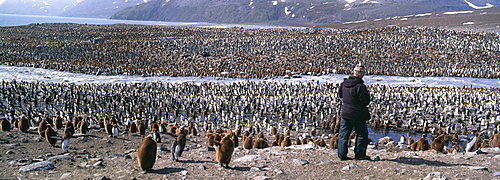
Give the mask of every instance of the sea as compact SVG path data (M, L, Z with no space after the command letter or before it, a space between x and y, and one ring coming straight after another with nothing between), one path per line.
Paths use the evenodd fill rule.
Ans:
M146 77L140 76L127 76L123 75L111 76L95 75L65 72L54 70L30 67L18 67L3 65L0 64L0 81L19 81L57 83L70 83L81 84L92 83L96 84L105 83L131 83L144 82L197 83L209 82L220 83L229 83L251 81L273 81L281 83L299 83L303 82L326 83L339 83L348 75L342 74L330 74L319 76L313 76L303 75L299 78L293 78L277 77L266 79L244 79L232 78L210 77L181 77L159 76ZM26 25L34 23L67 23L90 24L112 24L123 23L128 24L151 25L179 26L202 27L227 28L235 27L252 28L298 28L296 27L282 27L272 26L219 24L199 22L172 22L150 21L114 20L109 19L95 18L85 18L65 17L22 15L0 14L0 26L15 26ZM500 88L500 79L466 78L468 77L407 77L395 76L373 75L366 75L363 79L367 85L378 84L397 86L458 87ZM375 143L379 138L390 137L397 141L402 134L408 137L420 138L419 133L369 128L370 137Z
M66 23L89 24L97 24L101 25L112 24L126 24L149 25L178 26L199 27L227 28L240 27L250 29L275 28L306 28L304 27L296 27L274 26L257 25L241 24L220 24L204 22L177 22L155 21L122 20L101 18L91 18L69 17L51 16L29 15L5 14L0 14L0 26L18 26L31 24L36 23Z

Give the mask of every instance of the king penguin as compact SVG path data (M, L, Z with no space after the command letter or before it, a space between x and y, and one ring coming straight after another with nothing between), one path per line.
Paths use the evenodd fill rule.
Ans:
M138 149L137 153L138 163L140 168L145 171L151 171L154 164L155 164L157 151L157 143L154 141L152 136L148 135L143 141L142 143Z

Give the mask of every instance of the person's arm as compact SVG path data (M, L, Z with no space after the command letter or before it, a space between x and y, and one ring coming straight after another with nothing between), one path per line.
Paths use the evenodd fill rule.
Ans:
M370 101L370 95L368 91L366 86L363 84L361 84L359 88L359 94L358 92L359 97L358 97L360 101L363 105L369 105Z
M342 88L343 83L339 83L341 84L338 86L338 98L341 98L339 99L343 98L342 91L343 93Z

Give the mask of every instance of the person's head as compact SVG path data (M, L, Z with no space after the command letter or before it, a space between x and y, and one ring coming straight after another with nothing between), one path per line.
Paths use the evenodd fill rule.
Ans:
M366 71L365 72L365 67L360 63L358 64L357 64L353 71L353 74L358 77L362 78L364 76Z

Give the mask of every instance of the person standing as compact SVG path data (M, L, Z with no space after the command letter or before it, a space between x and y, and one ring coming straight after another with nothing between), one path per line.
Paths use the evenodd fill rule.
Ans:
M365 74L365 67L360 63L354 68L353 75L351 75L342 82L338 89L338 95L342 102L341 109L340 135L338 145L338 157L342 160L348 160L348 143L350 135L353 129L357 134L355 146L354 150L355 154L355 159L362 160L370 160L370 157L366 155L366 151L368 144L368 131L366 121L370 119L370 114L367 106L370 102L370 95L362 79Z

